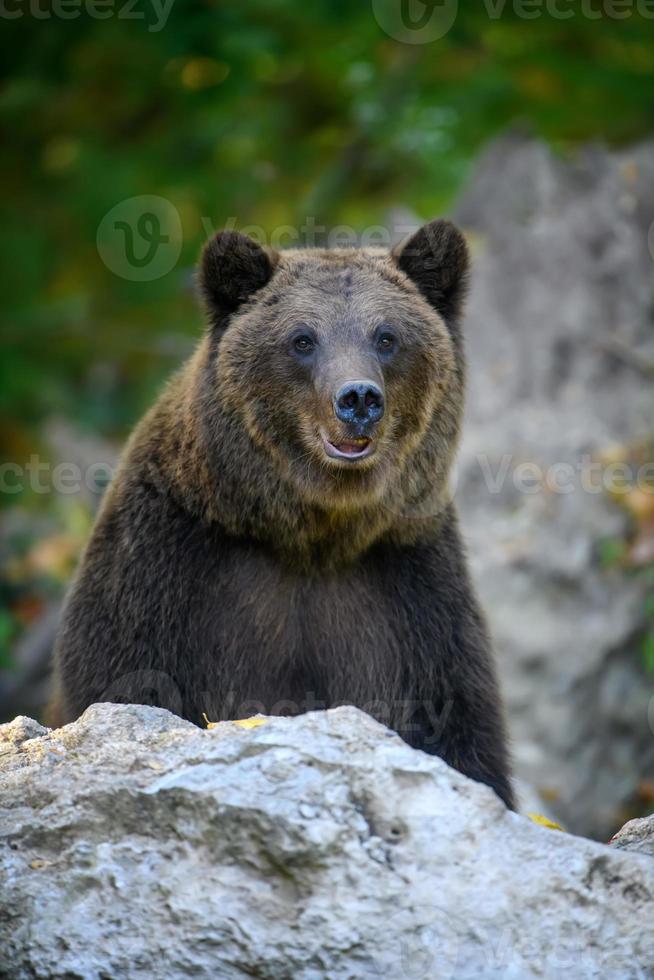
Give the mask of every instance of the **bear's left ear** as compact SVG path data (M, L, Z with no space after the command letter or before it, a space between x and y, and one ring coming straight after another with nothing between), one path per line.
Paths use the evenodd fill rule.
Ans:
M463 235L456 226L446 220L439 219L425 225L393 250L392 255L399 268L412 280L432 306L449 322L455 322L460 315L467 288L469 260L468 251Z
M199 283L214 325L221 323L255 292L265 286L272 276L279 257L274 250L265 248L237 231L226 230L217 233L204 247L198 272Z

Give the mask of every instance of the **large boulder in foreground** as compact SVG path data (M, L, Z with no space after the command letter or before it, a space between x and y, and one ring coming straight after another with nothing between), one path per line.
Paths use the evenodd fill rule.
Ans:
M25 718L0 728L0 975L9 978L242 978L454 978L641 978L654 968L654 861L649 857L548 830L506 810L492 792L415 749L353 707L313 713L295 719L269 718L253 729L227 722L204 732L160 709L136 706L95 705L76 723L51 733Z

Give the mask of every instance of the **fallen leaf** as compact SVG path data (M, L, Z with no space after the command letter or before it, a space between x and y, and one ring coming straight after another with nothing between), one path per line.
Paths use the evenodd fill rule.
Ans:
M536 824L550 829L565 832L563 827L556 822L551 820L543 815L535 813L528 813L527 815L530 820Z
M254 729L264 725L267 721L267 717L258 716L254 716L249 718L236 720L233 723L244 729Z

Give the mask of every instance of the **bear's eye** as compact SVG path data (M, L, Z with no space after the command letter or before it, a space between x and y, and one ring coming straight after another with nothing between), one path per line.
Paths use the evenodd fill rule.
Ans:
M302 354L308 354L314 349L314 341L309 335L300 335L294 339L293 344L294 350Z
M385 353L389 353L394 350L396 343L395 337L389 331L382 331L377 338L377 347L380 352Z

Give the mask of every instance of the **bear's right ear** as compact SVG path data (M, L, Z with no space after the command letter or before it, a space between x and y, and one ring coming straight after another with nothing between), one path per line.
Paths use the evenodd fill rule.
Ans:
M227 230L218 233L203 247L198 276L201 289L214 325L221 323L225 317L232 313L255 292L265 286L272 276L279 257L274 250L265 248L238 232Z

